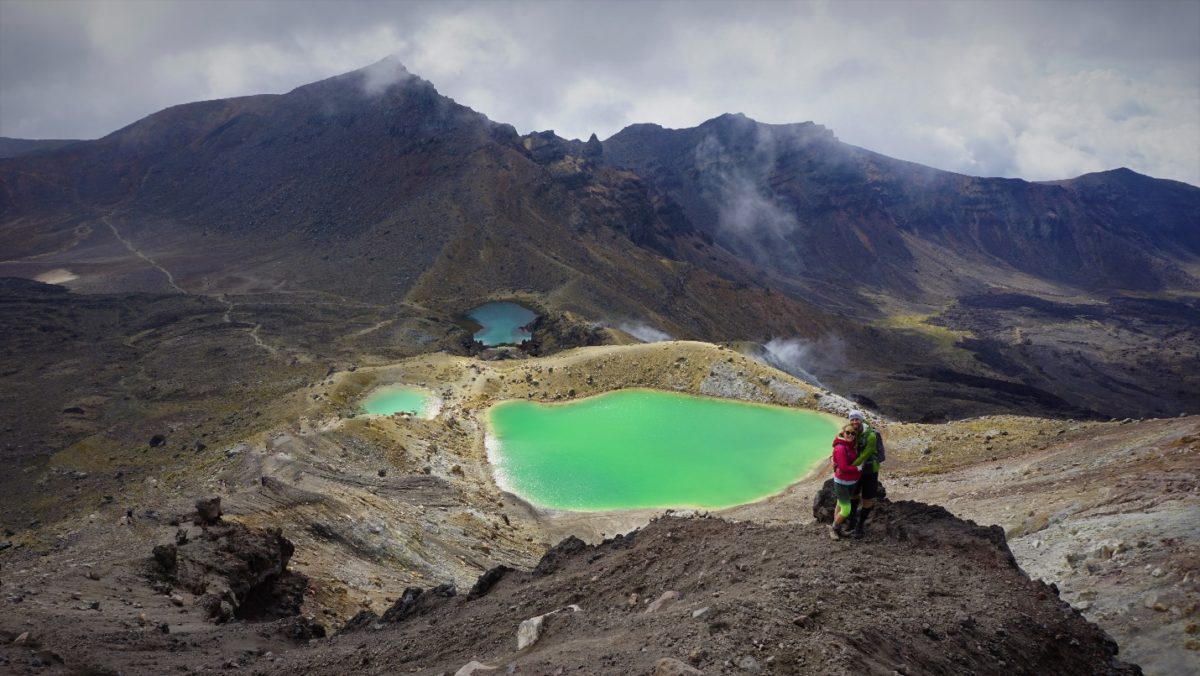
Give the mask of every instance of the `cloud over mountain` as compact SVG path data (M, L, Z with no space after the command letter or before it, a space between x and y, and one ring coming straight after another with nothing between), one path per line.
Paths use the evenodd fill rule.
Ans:
M246 3L225 5L117 2L79 5L8 0L0 6L0 135L28 138L98 137L146 114L182 101L278 91L371 63L390 53L461 103L527 131L552 128L565 137L608 136L630 123L650 121L681 128L735 109L771 123L810 118L830 126L847 142L906 159L962 173L1050 180L1124 165L1153 176L1200 182L1200 4L1173 2L1078 4L1019 5L1000 3L741 3L735 8L719 5L563 3Z

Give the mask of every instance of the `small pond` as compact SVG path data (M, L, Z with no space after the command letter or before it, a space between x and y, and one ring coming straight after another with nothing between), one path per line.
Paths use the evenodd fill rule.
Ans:
M541 404L518 400L499 403L489 411L488 455L499 486L539 507L577 511L597 511L642 508L722 508L752 502L779 492L829 457L831 443L840 423L831 416L810 411L632 388L564 404Z
M531 323L538 315L526 307L510 302L491 302L467 311L466 316L483 327L473 335L476 340L488 347L503 345L518 345L523 341L531 338L531 332L523 328Z
M436 415L440 405L440 400L430 392L421 388L399 385L381 387L374 390L362 401L360 409L364 414L385 416L400 413L408 413L417 417L430 418Z

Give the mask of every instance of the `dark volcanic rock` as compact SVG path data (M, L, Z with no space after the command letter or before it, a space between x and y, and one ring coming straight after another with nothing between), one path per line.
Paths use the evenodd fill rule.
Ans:
M504 565L499 565L490 569L480 576L469 592L466 599L471 600L479 598L487 594L506 574L511 573L513 569Z
M363 629L369 628L378 623L380 619L378 615L373 612L364 610L357 613L340 628L336 633L341 634L349 633Z
M323 625L303 616L296 616L277 621L275 626L278 633L293 641L300 642L306 642L311 639L325 637L327 632Z
M163 572L169 576L173 576L176 570L178 553L175 545L170 544L156 545L151 552L156 563ZM186 540L182 544L186 544Z
M606 334L602 328L570 313L546 315L541 313L530 327L532 337L522 345L522 349L532 355L543 355L574 347L592 346L606 344Z
M834 483L832 479L827 479L812 499L812 512L815 519L820 523L831 523L836 503L836 499L833 487ZM888 504L886 489L882 481L879 482L879 493L875 503L880 506Z
M380 621L393 623L401 621L407 617L411 612L425 591L421 588L415 587L409 587L404 590L400 599L395 602L384 614Z
M404 621L410 617L427 613L456 596L457 591L453 583L445 583L437 586L427 592L420 588L411 587L404 590L401 597L381 617L370 611L361 611L355 615L340 628L337 633L344 634L383 624L392 624Z
M556 571L563 560L588 548L585 542L574 536L569 536L546 552L533 570L534 575L549 575Z
M957 519L938 506L902 501L881 506L877 523L862 541L830 541L822 523L776 527L706 518L661 518L631 537L582 548L574 543L555 549L553 572L510 572L484 596L454 598L421 613L421 620L384 625L371 634L372 669L381 672L451 673L472 661L508 664L512 672L650 674L664 655L684 658L703 673L741 673L756 667L764 673L839 675L866 673L1039 673L1133 675L1140 669L1117 659L1117 645L1041 582L1030 580L1012 561L1000 532ZM290 652L263 673L340 674L362 656L360 641L343 641ZM516 629L523 621L573 606L579 610L556 613L546 621L535 651L513 652ZM658 598L666 591L674 592L676 601L650 614L639 598ZM375 625L366 614L352 621L359 627ZM409 598L404 614L412 619L414 600ZM840 601L856 599L852 610Z
M167 544L156 546L153 553L157 571L162 577L200 597L197 604L205 610L207 617L219 623L235 619L261 619L290 616L298 613L308 581L303 575L286 570L295 547L276 529L250 529L236 522L217 522L204 527L200 533L178 545Z
M198 500L196 503L197 516L195 522L199 525L211 525L216 524L221 521L221 497L214 497L212 498Z

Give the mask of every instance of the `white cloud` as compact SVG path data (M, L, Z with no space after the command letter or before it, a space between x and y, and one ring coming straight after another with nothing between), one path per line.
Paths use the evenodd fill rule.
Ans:
M414 35L408 57L413 62L408 66L434 82L444 79L473 80L476 74L486 77L489 72L508 71L520 68L529 58L525 44L513 30L514 26L504 23L484 6L453 14L438 16Z
M1165 0L1131 3L878 2L608 3L572 2L230 2L89 2L0 0L0 134L30 137L96 137L169 105L206 98L283 91L397 54L411 72L431 81L444 93L524 132L551 127L565 137L608 136L634 121L683 128L728 111L775 123L812 120L831 128L842 140L893 156L963 173L1048 179L1119 166L1200 185L1200 3Z

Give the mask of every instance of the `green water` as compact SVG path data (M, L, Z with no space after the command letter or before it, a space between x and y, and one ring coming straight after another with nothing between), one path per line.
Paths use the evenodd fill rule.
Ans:
M429 392L418 388L406 386L391 386L376 389L361 403L361 410L368 415L389 415L404 412L419 416L429 415L433 397Z
M531 332L523 328L536 318L537 314L527 308L511 302L492 302L475 308L467 312L467 316L483 327L474 334L474 338L485 346L518 345L532 336Z
M523 401L503 402L490 409L488 451L499 486L538 506L562 510L593 511L621 509L685 507L713 509L748 503L781 491L828 457L838 423L830 417L815 412L637 389L618 391L566 404L546 405Z

